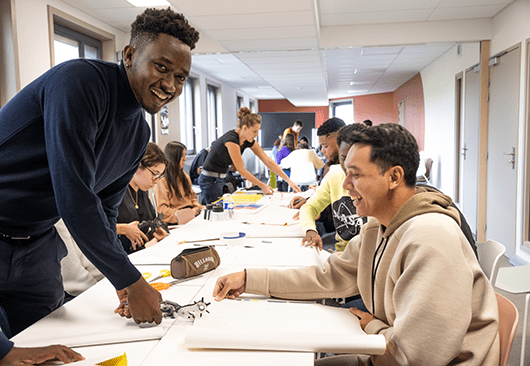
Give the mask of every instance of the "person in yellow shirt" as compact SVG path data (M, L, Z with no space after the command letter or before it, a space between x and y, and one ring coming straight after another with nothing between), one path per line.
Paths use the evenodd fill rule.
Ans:
M294 139L295 147L296 148L298 143L299 133L301 130L303 126L303 122L300 120L296 120L293 125L294 126L285 129L283 133L283 139L285 139L288 133L289 134L290 133L294 135Z

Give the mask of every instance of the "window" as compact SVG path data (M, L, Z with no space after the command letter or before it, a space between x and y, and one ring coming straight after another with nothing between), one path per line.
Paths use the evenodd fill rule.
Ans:
M254 100L250 100L250 103L249 101L250 108L249 108L252 113L257 113L256 106L256 104Z
M237 96L237 104L236 106L238 112L243 106L244 108L244 98L241 96Z
M181 142L186 145L187 154L190 155L197 153L196 129L195 106L195 87L197 79L189 77L184 84L182 95L180 96L181 108L180 107L181 115Z
M102 42L99 40L88 36L59 24L54 24L54 49L55 65L65 61L78 58L97 59L102 59Z
M218 113L217 109L218 105L217 100L217 96L220 89L216 87L208 84L207 91L207 112L208 134L208 147L219 137L218 124Z
M347 125L354 123L353 115L354 117L353 103L353 99L349 100L345 100L334 102L332 102L330 106L331 112L332 117L336 117L341 118Z

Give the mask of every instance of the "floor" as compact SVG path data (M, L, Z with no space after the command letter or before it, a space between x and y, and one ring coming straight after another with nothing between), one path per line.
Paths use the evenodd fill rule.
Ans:
M515 304L518 310L519 314L519 323L517 328L515 337L513 342L509 360L508 362L508 366L520 366L520 359L522 336L523 322L524 314L525 294L512 294L501 290L496 287L496 291L507 298ZM524 365L530 365L530 340L528 334L529 330L527 326L527 336L525 348L525 361ZM503 256L501 259L501 263L500 266L503 267L511 266L507 257Z

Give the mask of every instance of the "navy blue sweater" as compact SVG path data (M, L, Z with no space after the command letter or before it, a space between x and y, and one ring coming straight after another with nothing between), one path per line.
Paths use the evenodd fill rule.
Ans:
M54 67L23 89L0 110L0 232L14 236L36 235L45 232L62 217L67 227L83 253L111 282L118 290L137 281L141 275L129 260L117 237L116 228L117 208L143 156L150 133L141 108L135 98L122 65L92 60L72 60Z

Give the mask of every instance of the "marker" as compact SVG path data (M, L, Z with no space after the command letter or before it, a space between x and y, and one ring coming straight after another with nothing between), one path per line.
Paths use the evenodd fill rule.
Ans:
M301 198L297 200L292 203L291 208L295 205L303 201L304 199L305 198Z

